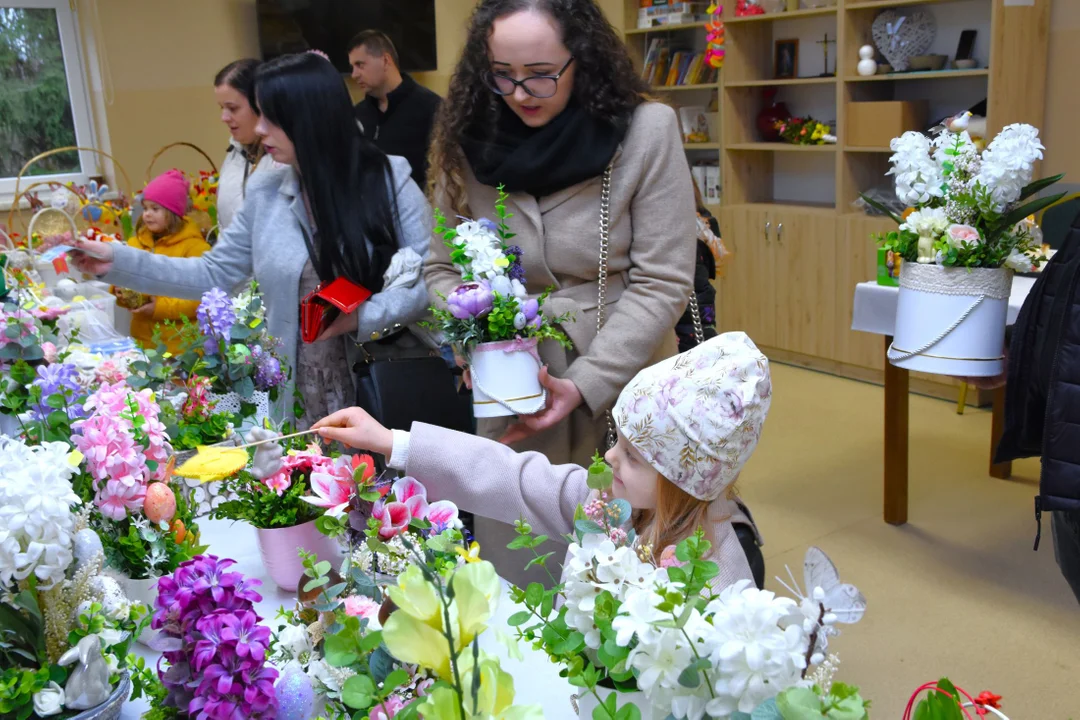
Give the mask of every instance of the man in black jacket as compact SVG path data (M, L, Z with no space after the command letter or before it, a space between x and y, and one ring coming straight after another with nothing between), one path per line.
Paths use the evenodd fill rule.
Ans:
M413 178L422 189L426 189L427 155L433 124L441 99L437 94L419 85L409 76L401 72L398 53L390 39L383 33L376 30L365 30L351 39L348 56L352 71L352 78L365 93L365 99L355 106L356 116L362 125L365 136L386 154L404 156L411 165Z
M1045 267L1029 293L1013 327L1008 349L1006 374L997 378L968 379L970 383L983 388L1006 386L1005 429L996 451L995 463L1025 457L1041 456L1040 491L1035 500L1035 513L1041 535L1042 513L1050 513L1055 556L1063 575L1080 602L1080 219L1078 215L1063 246Z

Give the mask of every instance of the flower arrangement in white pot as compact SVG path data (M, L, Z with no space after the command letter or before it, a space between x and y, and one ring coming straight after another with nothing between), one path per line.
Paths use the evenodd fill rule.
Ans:
M996 376L1003 370L1003 341L1013 271L1029 271L1043 260L1030 216L1059 199L1061 194L1028 200L1062 178L1062 174L1032 182L1035 163L1044 156L1037 128L1019 123L1005 127L981 153L966 131L952 121L931 137L912 131L892 140L892 170L897 198L911 208L900 218L864 195L865 202L891 216L899 225L898 230L876 238L882 247L903 257L894 341L888 355L891 364L911 370L959 376Z
M464 218L455 228L447 227L445 216L436 209L434 233L442 236L452 261L461 274L463 282L445 298L446 308L432 307L435 322L426 325L439 333L469 365L472 374L474 415L478 418L536 414L546 406L546 394L539 381L540 360L536 348L541 340L554 340L570 348L570 341L558 326L569 317L546 317L542 309L550 290L535 298L530 298L526 290L521 248L509 244L514 236L506 222L513 216L506 211L507 196L501 185L495 206L497 223L485 218L474 220Z

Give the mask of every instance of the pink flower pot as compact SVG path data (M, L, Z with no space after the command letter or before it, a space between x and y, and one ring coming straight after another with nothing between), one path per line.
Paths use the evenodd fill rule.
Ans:
M284 590L291 592L296 591L304 574L304 568L297 549L303 549L308 552L315 553L320 561L330 561L336 570L343 557L342 548L336 540L327 537L317 530L315 520L298 526L276 529L256 529L257 541L264 565L275 583Z

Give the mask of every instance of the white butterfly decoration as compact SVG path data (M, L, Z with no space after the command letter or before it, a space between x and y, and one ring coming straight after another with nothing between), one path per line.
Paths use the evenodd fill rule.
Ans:
M814 643L810 659L811 665L823 662L828 644L828 637L840 634L835 623L854 624L862 618L866 609L866 599L855 586L841 583L838 571L832 561L819 547L809 547L804 560L804 585L806 589L805 595L788 566L786 568L792 585L777 577L777 581L801 601L793 620L800 620Z

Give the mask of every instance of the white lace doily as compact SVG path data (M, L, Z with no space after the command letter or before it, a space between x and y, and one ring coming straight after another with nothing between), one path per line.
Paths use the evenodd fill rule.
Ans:
M1010 298L1013 272L1005 268L975 268L945 267L934 264L905 263L901 266L900 287L935 294L978 297L982 296L993 299L1001 300Z

